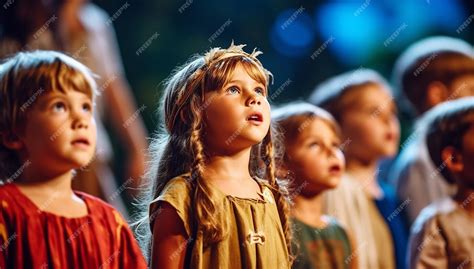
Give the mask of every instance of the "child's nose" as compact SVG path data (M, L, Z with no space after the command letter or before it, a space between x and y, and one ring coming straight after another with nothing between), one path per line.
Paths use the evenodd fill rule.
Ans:
M75 119L73 123L73 129L87 128L88 127L88 123L87 120L80 118L76 119Z
M82 111L77 111L73 112L73 129L83 128L87 128L88 127L89 117Z
M248 106L253 105L261 105L261 101L258 95L254 93L252 95L251 93L247 99L246 105Z

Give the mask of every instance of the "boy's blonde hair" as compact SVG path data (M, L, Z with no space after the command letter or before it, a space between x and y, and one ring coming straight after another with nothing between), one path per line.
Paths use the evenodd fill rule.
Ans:
M257 57L261 53L255 50L250 54L243 51L244 44L237 46L232 44L228 49L214 48L205 54L192 57L189 62L175 70L166 82L160 112L163 121L162 134L157 134L150 145L151 162L145 176L153 187L147 189L153 191L143 199L148 203L160 195L164 187L172 178L190 172L191 176L190 182L193 187L193 212L196 222L203 233L206 243L211 244L221 241L228 233L228 228L214 216L218 214L220 205L214 203L212 199L212 191L201 177L205 161L207 157L203 137L205 129L202 112L207 106L203 98L206 92L218 90L225 86L238 64L245 69L251 78L268 87L271 76L270 72L264 68ZM273 189L288 247L290 251L291 236L286 191L276 179L272 138L272 127L263 140L252 148L249 171L252 175L266 180ZM149 252L149 238L146 231L142 235L143 240L142 245L145 249L145 253ZM153 219L149 219L150 224L153 225ZM143 224L143 220L138 224Z
M2 140L10 136L15 136L21 134L28 117L28 111L45 92L54 91L64 92L68 90L83 92L93 100L96 93L96 84L92 74L89 69L79 62L70 57L58 52L50 51L34 51L32 52L21 52L16 54L12 57L5 60L0 66L0 136ZM12 181L14 172L21 167L20 161L15 151L6 147L2 142L0 145L0 180Z

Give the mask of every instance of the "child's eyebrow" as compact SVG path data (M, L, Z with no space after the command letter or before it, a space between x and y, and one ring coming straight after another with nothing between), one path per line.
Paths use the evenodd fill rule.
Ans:
M41 96L40 95L39 101L43 101L44 102L49 101L53 99L60 98L62 98L62 95L61 94L53 93L49 92L51 93L46 93Z
M227 84L232 84L234 83L243 84L246 82L242 80L233 80L226 83ZM263 87L263 84L262 84L259 82L255 81L255 84L259 86L262 86L263 89L264 88L266 87Z

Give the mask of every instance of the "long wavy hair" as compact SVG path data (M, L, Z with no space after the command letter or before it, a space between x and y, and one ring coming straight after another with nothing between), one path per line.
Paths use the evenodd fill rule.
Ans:
M243 51L244 45L236 45L232 44L228 49L215 48L203 55L195 55L184 65L176 69L164 83L165 89L159 113L162 117L161 131L155 134L150 145L150 161L145 177L145 184L150 184L145 188L147 192L142 199L141 205L147 207L141 212L147 212L151 201L158 197L167 183L174 177L187 173L191 174L192 197L194 221L202 232L206 243L213 244L222 240L228 233L228 225L218 217L220 205L214 203L212 197L212 191L201 176L206 158L206 152L203 138L205 127L202 117L202 112L205 107L204 93L221 89L229 79L237 65L241 65L248 73L250 77L268 87L271 75L256 58L261 52L255 50L250 54ZM274 147L272 141L272 128L270 128L263 140L252 147L249 168L251 175L266 181L270 185L276 200L280 218L285 235L288 249L291 254L291 232L289 220L289 209L286 188L275 176ZM136 224L138 229L137 234L145 253L149 256L150 250L150 228L154 220L142 216Z

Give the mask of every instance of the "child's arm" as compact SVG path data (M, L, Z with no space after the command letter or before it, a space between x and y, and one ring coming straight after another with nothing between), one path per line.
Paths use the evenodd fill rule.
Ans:
M182 221L173 207L169 204L163 201L160 205L159 212L156 217L153 228L152 248L151 257L151 269L163 268L164 269L184 269L187 246L190 241L187 234Z

